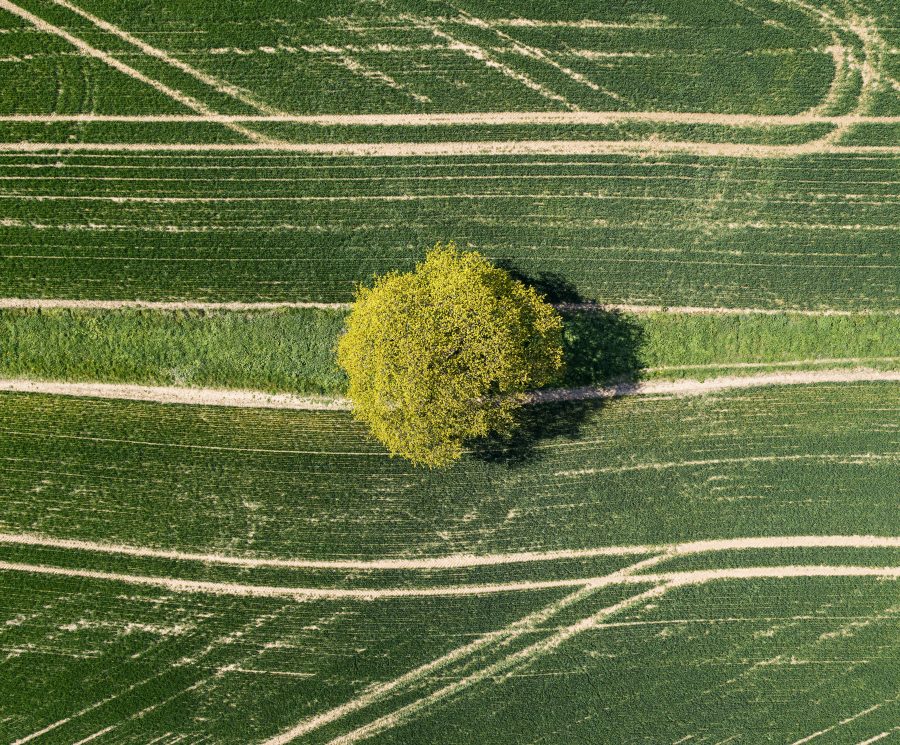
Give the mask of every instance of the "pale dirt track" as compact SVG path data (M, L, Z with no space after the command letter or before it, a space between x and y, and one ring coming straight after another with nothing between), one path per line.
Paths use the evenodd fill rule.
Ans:
M141 309L163 311L194 310L209 311L262 311L282 309L300 309L309 308L327 310L352 308L352 303L332 303L299 301L273 302L203 302L179 301L106 300L51 299L43 298L0 298L0 309L62 309L85 310L110 310Z
M47 298L0 298L0 309L55 309L100 310L139 309L170 311L182 310L227 311L260 311L297 308L338 309L349 309L353 305L349 302L274 301L246 302L163 301ZM900 315L900 310L872 310L856 311L826 308L818 309L785 309L737 307L668 306L613 303L585 302L581 303L558 303L554 306L561 311L594 312L619 312L640 315L659 313L691 315L766 315L839 316Z
M166 386L149 386L93 382L83 383L21 379L0 379L0 392L27 393L155 402L156 403L295 410L350 410L350 402L345 398L306 397L289 394L270 394L250 390L212 389ZM606 387L589 387L540 391L530 394L527 400L529 404L606 399L638 395L695 396L728 390L778 385L799 385L823 383L900 382L900 371L888 371L865 368L767 373L743 376L726 376L701 380L689 379L620 384Z
M807 155L900 155L900 145L873 146L855 145L838 145L820 140L794 145L766 145L681 141L643 140L612 141L608 140L512 140L507 141L406 142L398 143L215 143L199 144L177 143L106 143L82 142L48 143L24 142L0 143L0 153L90 152L129 153L173 152L190 153L286 153L331 156L366 157L429 157L531 155L565 156L580 155L628 155L647 156L676 153L711 157L764 159L797 157Z
M268 394L260 391L221 389L210 389L101 383L76 383L7 379L0 381L0 391L28 393L42 393L56 395L144 401L157 403L295 410L345 410L350 407L347 400L296 396L289 394Z
M541 391L531 394L530 403L543 403L565 401L576 401L611 398L633 395L656 395L693 396L733 389L778 385L796 385L822 383L847 383L871 381L883 381L900 382L900 371L882 371L864 368L849 370L829 370L767 373L744 376L726 376L699 380L687 379L671 381L653 381L604 387L589 387Z
M591 587L596 583L634 585L661 583L680 585L701 584L717 580L770 578L781 579L808 577L874 577L900 580L900 566L877 567L842 565L799 565L746 567L645 574L619 574L613 582L607 576L552 580L481 584L394 588L349 588L272 586L229 582L190 580L161 576L132 574L25 563L0 561L0 572L5 571L107 581L133 585L157 587L168 591L232 596L295 599L353 599L361 601L374 601L393 598L426 597L453 597L542 590L570 587Z
M406 570L434 571L511 564L577 560L601 557L658 554L678 556L727 551L833 548L862 549L900 549L900 536L840 535L775 536L714 539L671 544L602 546L596 548L492 554L457 554L432 557L359 560L324 560L269 558L179 551L72 539L63 539L31 534L0 533L0 545L12 545L62 549L123 556L197 562L252 568L321 569L345 571Z
M85 55L99 60L121 73L150 87L180 104L204 116L213 115L218 113L200 101L148 76L109 54L91 45L62 28L54 25L22 8L9 0L0 0L0 8L28 22L39 31L57 36L72 45ZM255 142L268 142L268 139L238 124L225 122L225 126Z

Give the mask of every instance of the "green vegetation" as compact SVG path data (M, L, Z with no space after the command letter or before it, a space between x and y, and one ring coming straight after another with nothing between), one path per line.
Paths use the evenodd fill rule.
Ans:
M0 311L0 375L41 379L238 388L311 393L338 393L344 389L346 380L334 361L334 347L347 313L341 309L293 309L289 311L240 312L156 311L126 309L117 311L43 309Z
M289 309L247 312L230 311L84 310L53 309L49 310L0 310L0 376L55 380L119 382L152 385L188 385L219 388L248 388L274 392L344 395L347 379L336 363L335 348L348 311L337 309ZM854 365L896 370L900 365L900 317L893 315L806 316L794 314L764 315L693 315L668 312L642 315L594 311L563 311L565 375L560 384L571 387L625 379L678 378L765 371L769 369L816 369Z
M765 387L693 397L642 396L522 407L516 433L477 440L444 470L418 468L389 454L349 412L236 408L0 393L0 742L261 744L305 722L297 743L564 743L887 742L900 721L897 550L900 385L874 382ZM641 0L630 2L503 0L315 0L13 0L0 9L0 116L0 135L0 298L169 301L348 301L374 275L413 270L424 246L450 236L558 303L752 309L778 313L732 315L561 310L566 387L632 380L855 366L900 369L899 135L900 66L897 0ZM335 351L347 310L272 311L0 310L0 376L346 394ZM294 119L236 125L218 118L166 119L206 111L224 114L285 113ZM712 540L717 550L669 556L658 545ZM791 537L830 535L853 546L812 547ZM766 537L775 548L753 549L715 539ZM630 585L608 576L648 559ZM566 113L628 112L618 123ZM308 115L365 114L366 119L309 119ZM790 310L838 310L851 315L799 315ZM823 576L794 576L807 564Z
M356 7L332 0L310 4L231 0L213 3L165 2L157 0L132 8L113 0L89 0L87 10L245 90L278 110L315 113L374 112L561 110L566 102L586 110L662 110L771 113L797 113L815 106L827 93L835 68L826 46L833 41L827 30L799 8L766 1L760 9L721 2L707 2L700 8L688 0L656 0L648 5L599 7L588 0L559 4L518 3L512 7L468 1L452 4L405 0ZM13 68L27 93L26 81L48 79L48 85L19 103L25 111L54 106L58 113L78 112L93 97L100 98L99 112L122 111L109 94L127 87L128 80L96 81L79 59L58 54L69 50L63 41L12 35L0 39L0 52L21 58ZM134 54L134 48L111 34L102 34L82 16L47 0L20 0L19 5L44 19L80 35L108 53L121 55L140 71L227 114L254 110L151 56ZM529 87L465 51L466 44L537 82L541 88ZM562 22L558 27L518 26L501 23L511 16ZM76 89L59 101L53 94L54 72ZM539 49L556 67L528 54L529 49ZM600 27L580 28L578 21L592 18ZM583 84L584 79L602 82L602 89ZM348 65L341 59L351 53L358 66ZM16 101L10 94L0 104L10 108ZM485 24L466 23L465 12ZM564 74L559 65L582 77Z
M562 317L533 290L473 252L461 252L452 244L435 246L411 274L392 273L378 278L372 288L360 287L338 347L338 361L349 377L348 392L356 418L366 423L389 451L422 466L445 466L460 458L465 442L515 428L515 414L524 401L523 393L554 381L562 370Z
M765 387L706 397L663 399L636 396L604 402L526 407L528 417L514 442L486 443L446 470L425 470L389 455L349 413L234 409L16 394L0 395L0 524L0 533L24 532L142 546L327 559L370 558L584 548L765 535L900 535L896 493L897 445L889 415L900 406L900 387L895 383L841 384Z
M515 670L498 685L483 684L476 695L457 695L450 704L438 705L368 741L380 745L402 745L409 742L489 742L493 745L515 745L543 737L549 742L678 742L721 742L736 734L750 742L793 743L832 727L823 743L860 743L893 731L900 717L900 703L896 689L896 655L900 650L895 612L898 596L896 582L856 578L803 578L791 580L731 581L674 589L660 598L625 609L606 622L573 636L557 649ZM571 624L616 602L609 594L600 594L579 605ZM551 635L553 628L532 635L531 642ZM555 617L546 626L558 628L561 622ZM547 700L552 689L552 705L536 705Z
M474 248L500 265L534 278L548 272L563 276L584 299L613 303L735 307L867 310L896 308L900 250L896 225L898 156L814 155L783 159L715 158L685 155L596 156L560 155L363 158L325 158L282 153L233 154L151 153L143 154L0 154L0 297L241 301L351 301L355 284L391 270L412 270L425 245L441 236L455 237L462 248Z

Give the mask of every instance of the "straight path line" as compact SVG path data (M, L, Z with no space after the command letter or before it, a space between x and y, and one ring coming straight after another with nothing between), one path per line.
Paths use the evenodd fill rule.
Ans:
M651 381L600 387L589 386L580 388L537 391L529 394L529 404L614 398L635 395L655 395L692 396L727 390L776 385L800 385L822 383L843 383L885 381L900 382L900 371L884 371L867 368L802 371L763 373L744 376L726 376L710 378L703 380L685 379L669 381Z
M502 641L520 636L537 625L544 623L564 609L588 597L615 579L629 575L666 559L664 553L641 561L600 578L595 582L516 621L503 629L485 634L472 642L456 649L432 661L410 671L393 680L368 689L359 697L301 722L290 729L266 741L262 745L282 745L392 695L395 691L403 689L452 663L468 658L474 653Z
M646 122L684 124L706 124L741 127L766 126L798 126L812 124L830 124L836 126L846 126L858 124L900 124L900 116L795 114L787 115L725 114L701 112L634 111L499 112L412 114L371 114L315 115L277 113L263 115L223 114L194 115L154 114L141 115L75 114L0 114L0 123L87 123L94 122L145 123L291 123L321 126L418 126L423 127L440 126L581 125L598 125L628 122ZM170 65L181 62L169 57ZM61 5L64 0L52 0Z
M284 116L283 112L263 104L238 87L205 73L134 36L117 26L104 20L65 0L51 0L56 4L84 18L103 30L120 38L136 47L149 56L156 58L196 79L217 91L233 98L271 116ZM217 114L201 117L190 117L184 120L178 119L173 121L209 122L214 118L217 124L239 123L240 120ZM91 121L75 119L71 121ZM153 121L152 117L144 121Z
M609 617L636 604L661 596L671 588L667 585L661 585L645 591L603 609L560 630L546 638L508 656L405 706L330 741L328 745L344 745L362 740L396 726L428 706L488 678L510 673L513 669L529 663L539 656L552 652L571 637L596 626ZM270 740L262 745L283 745L295 738Z
M216 112L198 100L148 76L107 53L91 45L61 28L50 23L15 4L9 0L0 0L0 8L27 21L42 32L56 35L74 46L84 54L99 60L116 70L155 89L180 104L205 116L214 115ZM224 123L227 127L259 144L268 139L238 124L232 123Z
M111 300L94 300L31 298L0 298L0 309L69 309L102 310L140 309L166 311L182 310L227 311L261 311L281 309L317 309L326 310L349 309L353 304L349 302L334 303L298 301L276 302L209 302L173 301Z
M177 152L200 153L252 152L292 153L331 156L368 157L448 157L477 155L494 156L521 155L651 155L677 153L709 157L771 159L799 157L805 155L900 155L900 145L837 145L821 141L792 145L766 145L680 141L644 140L613 141L607 140L509 140L505 141L483 141L368 143L305 143L273 142L192 144L184 143L111 143L77 142L53 143L15 142L0 143L0 152L21 153L62 152ZM0 7L9 1L0 0Z
M159 403L293 410L350 410L347 399L305 396L296 396L292 394L271 394L259 391L232 389L212 389L166 386L151 386L105 383L80 383L26 380L22 379L0 379L0 391L114 399L144 401Z
M44 381L14 378L0 380L0 392L27 393L192 405L293 410L316 410L343 411L352 409L350 401L344 398L306 397L289 394L270 394L259 391L232 389L218 389L89 382ZM726 376L701 380L688 379L619 384L614 386L538 391L528 395L526 403L532 405L560 402L595 400L641 395L695 396L728 390L779 385L802 385L822 383L900 382L900 371L863 368L765 373L745 376Z
M713 539L669 544L604 546L592 548L498 554L456 554L444 556L404 559L330 560L261 558L162 549L24 534L0 533L0 545L12 545L64 549L134 557L199 562L253 568L320 569L333 570L450 570L487 566L649 554L662 554L677 556L740 550L826 548L871 549L900 549L900 536L836 535L781 536Z
M167 311L176 310L194 310L259 311L290 308L347 309L352 308L353 302L275 301L251 302L229 301L222 302L180 301L112 300L51 298L0 298L0 309L82 309L113 310L130 308ZM900 315L900 309L876 310L810 309L777 309L769 308L645 305L589 302L579 303L554 303L557 310L584 312L619 312L635 314L667 313L689 315L766 315L843 316Z

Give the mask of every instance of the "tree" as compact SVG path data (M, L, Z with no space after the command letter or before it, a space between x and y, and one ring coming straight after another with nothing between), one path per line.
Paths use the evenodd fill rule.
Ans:
M460 252L454 244L437 244L411 273L392 272L376 279L373 287L358 286L354 306L338 344L338 361L349 377L349 393L355 417L369 425L374 435L395 455L401 455L416 464L434 467L447 465L461 457L464 442L493 433L509 433L515 428L515 411L524 403L526 391L546 385L562 373L562 317L532 288L526 286L476 252Z

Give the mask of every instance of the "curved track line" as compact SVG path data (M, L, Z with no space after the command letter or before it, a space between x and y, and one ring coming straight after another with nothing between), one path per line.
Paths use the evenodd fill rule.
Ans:
M269 394L258 391L234 389L215 389L166 386L149 386L94 382L82 383L18 379L0 379L0 392L27 393L152 402L156 403L294 410L351 410L350 401L344 398L304 397L287 394ZM866 382L900 382L900 371L858 368L845 369L766 373L743 376L726 376L702 380L689 379L619 384L614 386L538 391L528 395L526 402L531 405L565 401L580 401L642 395L695 396L735 389L771 386Z
M217 113L198 100L144 74L109 54L87 43L63 29L48 22L13 3L9 0L0 0L0 8L26 21L42 32L58 36L78 49L84 54L99 60L121 73L147 85L180 104L203 115L211 115ZM270 140L238 124L232 123L223 123L230 129L259 144Z
M160 60L203 83L218 92L229 96L267 115L281 117L284 113L257 100L247 92L234 85L203 72L134 36L117 26L104 20L65 0L51 0L56 4L84 18L99 28L120 38L139 49L145 54ZM194 117L195 121L213 121L206 117ZM217 123L229 123L229 118L217 120ZM239 123L233 119L230 123Z
M875 548L900 549L900 536L843 535L821 536L784 536L713 539L670 544L602 546L595 548L497 554L454 554L445 556L404 559L342 560L286 559L252 557L148 548L136 546L49 537L40 535L0 533L0 545L13 545L65 549L133 557L188 561L252 568L314 569L364 571L387 570L450 570L488 566L648 554L687 555L725 551L767 549L834 548L871 549Z

